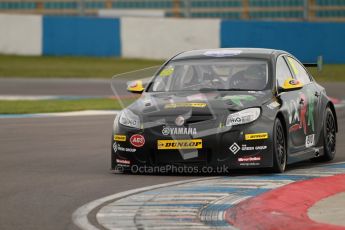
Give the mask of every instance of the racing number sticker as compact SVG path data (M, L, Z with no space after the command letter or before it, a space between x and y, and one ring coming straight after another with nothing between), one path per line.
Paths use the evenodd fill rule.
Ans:
M309 147L313 146L314 144L314 140L315 134L311 134L311 135L306 136L305 146L308 148Z

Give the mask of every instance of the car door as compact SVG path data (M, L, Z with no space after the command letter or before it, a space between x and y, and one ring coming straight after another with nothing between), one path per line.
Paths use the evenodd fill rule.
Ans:
M286 80L293 78L295 78L287 62L286 56L279 56L276 63L276 81L278 93L278 97L282 104L282 110L286 118L286 123L288 135L287 134L288 140L289 152L292 153L299 151L304 147L305 136L300 126L301 119L300 118L303 107L301 101L301 90L296 90L284 92L280 90L283 86Z
M305 148L309 148L314 146L316 142L316 132L319 118L318 100L315 86L312 81L312 80L304 66L298 61L294 57L287 56L286 59L289 65L290 69L294 76L294 78L301 82L303 84L303 88L300 90L299 94L300 100L299 98L300 107L299 128L297 124L295 128L296 129L292 129L293 142L302 149Z

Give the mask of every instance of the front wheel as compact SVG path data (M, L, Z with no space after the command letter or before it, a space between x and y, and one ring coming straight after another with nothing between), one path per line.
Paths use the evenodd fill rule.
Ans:
M277 117L274 122L273 139L273 166L272 171L276 173L283 173L285 170L287 162L287 148L285 134L283 126L281 122Z

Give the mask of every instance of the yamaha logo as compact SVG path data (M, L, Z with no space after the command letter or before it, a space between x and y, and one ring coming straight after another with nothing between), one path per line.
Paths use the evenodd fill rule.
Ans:
M185 118L184 117L180 115L180 116L177 117L175 121L175 124L178 126L182 126L185 122Z
M166 127L165 126L162 130L162 134L165 135L169 135L170 133L170 128Z
M196 135L197 133L196 128L190 128L182 127L176 128L178 127L171 128L167 127L163 127L162 132L162 134L166 136L169 135Z

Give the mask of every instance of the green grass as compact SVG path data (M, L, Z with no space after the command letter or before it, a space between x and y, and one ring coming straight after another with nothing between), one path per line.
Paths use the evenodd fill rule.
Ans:
M93 110L118 110L122 109L122 108L118 100L112 99L81 99L79 100L49 100L29 101L25 100L11 101L0 100L0 114L22 114L39 113L62 112L72 111ZM123 101L126 107L128 105L135 99L127 99Z
M316 80L321 82L332 81L334 82L339 81L337 82L345 81L345 64L328 64L323 66L323 70L320 72L317 71L317 68L309 68L310 71Z
M153 66L161 65L164 61L150 60L128 59L114 58L80 57L60 57L46 56L42 57L38 56L20 56L0 55L0 77L18 77L33 78L31 77L46 78L58 77L65 78L110 78L116 74L123 73L134 70L137 70Z
M71 57L37 56L22 56L0 55L0 77L21 77L30 78L34 77L45 78L57 77L66 78L109 78L117 74L153 66L161 65L164 61L154 60L126 59L116 58L83 57ZM310 70L317 81L345 81L345 64L329 64L324 66L323 72L319 73L316 68L310 68Z
M30 56L22 56L0 55L0 77L49 78L57 77L62 78L110 78L117 74L124 73L129 71L142 69L148 67L161 65L164 61L131 59L111 58L81 57L60 57L46 56L42 57ZM89 110L116 110L122 108L119 101L111 99L82 99L80 100L63 100L19 101L0 101L0 114L16 114L39 113L59 112ZM310 68L311 72L317 81L323 82L328 81L345 81L345 64L329 64L324 66L322 72L318 72L316 68ZM134 100L125 100L126 106ZM126 75L126 78L130 77Z

